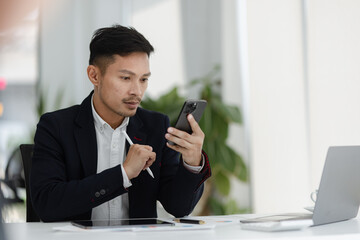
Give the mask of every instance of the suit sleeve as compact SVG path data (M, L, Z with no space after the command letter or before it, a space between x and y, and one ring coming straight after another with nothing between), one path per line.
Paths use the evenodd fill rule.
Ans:
M66 138L61 135L68 129L62 129L61 125L54 115L47 114L42 116L38 124L34 141L35 145L30 178L31 197L34 208L42 221L62 221L78 219L89 219L91 215L91 209L125 192L120 165L114 167L97 174L85 176L74 142L70 136Z
M161 179L159 195L159 199L166 211L175 216L176 217L182 217L190 214L200 199L202 195L204 187L204 181L211 176L211 170L208 158L205 152L203 152L205 159L205 163L204 167L200 173L193 173L186 169L183 165L181 156L176 152L172 150L165 145L163 152L163 155L161 167ZM169 125L169 119L165 118L165 130Z

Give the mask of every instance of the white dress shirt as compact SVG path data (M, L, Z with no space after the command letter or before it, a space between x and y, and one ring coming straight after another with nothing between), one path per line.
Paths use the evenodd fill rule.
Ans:
M115 130L98 115L93 105L93 100L91 101L95 127L97 142L98 157L97 166L97 174L105 170L116 166L120 164L123 177L124 187L127 188L131 186L131 183L122 165L125 159L125 135L121 132L126 130L129 120L127 116L121 125L117 128ZM125 193L92 209L92 214L91 219L115 219L128 218L128 193Z

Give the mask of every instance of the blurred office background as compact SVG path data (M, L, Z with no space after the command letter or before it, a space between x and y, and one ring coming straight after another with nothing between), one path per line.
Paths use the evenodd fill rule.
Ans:
M3 177L7 162L14 149L21 143L30 142L38 119L37 104L41 93L45 100L45 112L79 103L88 95L92 87L86 75L89 52L88 47L92 34L96 29L117 23L134 27L148 38L156 49L150 60L152 76L149 85L148 94L153 97L160 95L176 85L183 85L210 72L216 64L221 66L222 86L220 90L225 102L238 106L242 110L243 124L231 126L228 142L244 159L249 169L249 181L245 183L234 180L231 195L241 208L257 213L300 211L311 203L309 196L318 186L328 146L336 145L360 145L360 27L360 2L355 0L131 0L41 0L15 29L1 34L0 68L0 177ZM183 92L187 97L196 97L194 91Z

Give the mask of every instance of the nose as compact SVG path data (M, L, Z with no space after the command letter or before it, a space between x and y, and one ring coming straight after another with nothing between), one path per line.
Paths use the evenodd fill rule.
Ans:
M133 81L130 87L130 94L133 95L140 96L142 93L142 89L139 81L135 80L136 81Z

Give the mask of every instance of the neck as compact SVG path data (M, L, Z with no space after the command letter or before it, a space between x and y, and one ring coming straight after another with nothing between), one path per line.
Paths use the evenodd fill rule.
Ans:
M125 118L125 117L118 114L110 110L107 111L103 109L106 109L101 103L100 101L94 93L93 99L93 103L96 113L107 123L114 129L115 129L120 126L123 122Z

